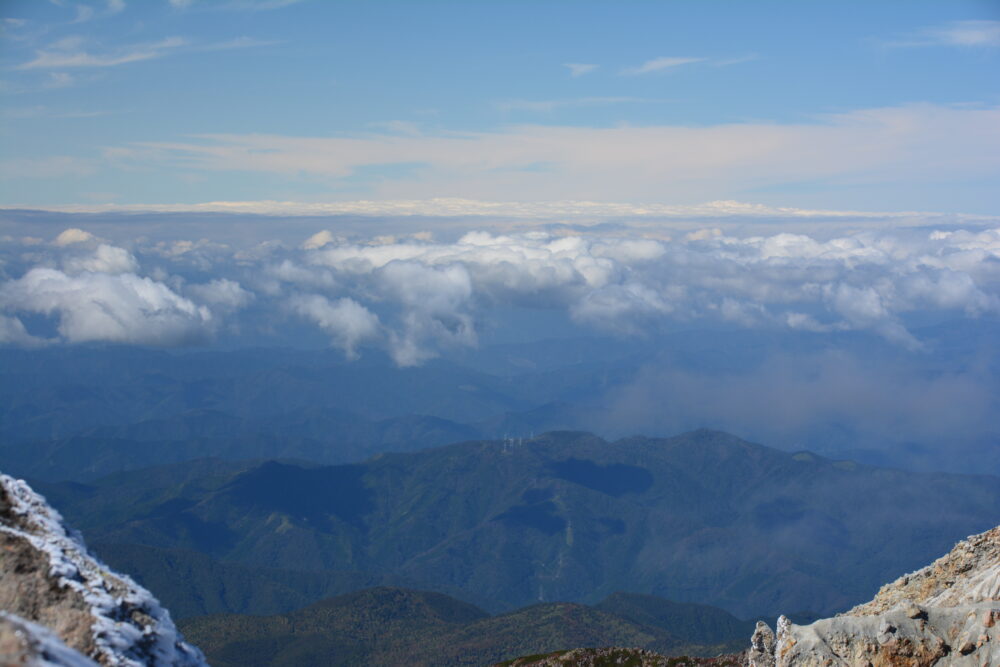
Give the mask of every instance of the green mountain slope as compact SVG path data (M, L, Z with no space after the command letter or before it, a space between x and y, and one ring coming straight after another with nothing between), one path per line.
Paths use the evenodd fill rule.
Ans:
M92 541L188 549L252 568L355 571L397 576L415 586L448 592L498 612L542 600L596 601L616 590L628 590L720 606L740 616L767 615L792 608L832 612L869 597L882 582L924 563L964 536L994 526L1000 518L1000 484L992 477L908 473L828 460L808 453L791 454L748 443L719 432L700 431L668 439L631 438L612 443L584 433L556 432L523 442L470 442L409 454L385 454L358 465L310 467L272 462L225 475L218 470L199 478L188 464L175 468L185 482L170 484L171 468L124 474L91 486L50 485L42 489Z
M569 647L622 645L641 647L664 652L716 652L748 641L742 627L739 634L726 634L721 628L713 631L722 640L712 647L693 645L688 636L674 634L670 626L641 624L605 610L572 603L545 603L492 617L470 605L436 593L381 587L336 597L285 615L265 616L218 615L187 619L181 624L186 636L200 646L215 667L311 664L338 665L484 665L530 653L549 652ZM670 620L679 626L695 627L702 619L687 618L681 611ZM665 599L657 602L670 605Z
M189 619L182 624L186 636L197 642L216 667L234 666L322 664L326 665L399 664L407 649L424 641L433 642L452 629L485 617L486 613L473 606L437 593L375 587L326 600L289 614L277 616L253 616L219 615Z
M391 575L376 575L360 572L332 571L315 572L251 567L220 562L202 553L180 549L165 549L133 544L98 544L89 545L113 569L131 574L140 584L154 591L163 605L169 609L174 619L213 614L232 613L261 615L285 613L300 608L324 598L379 585L404 585L405 581Z
M617 592L594 606L599 610L614 614L638 624L671 629L676 634L695 644L721 644L735 637L746 637L752 635L756 622L742 620L717 607L692 603L678 603L655 596Z

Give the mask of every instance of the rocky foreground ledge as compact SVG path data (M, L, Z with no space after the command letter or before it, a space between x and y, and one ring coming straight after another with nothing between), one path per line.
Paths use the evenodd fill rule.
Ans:
M707 666L772 667L1000 667L1000 526L956 544L953 550L930 565L882 587L874 599L837 616L799 627L782 616L777 623L777 632L759 621L749 649L742 653L711 658L668 657L640 649L612 648L575 650L521 658L501 664L505 667L601 667L613 665L630 665L636 667L703 667Z
M80 536L67 529L60 515L23 481L0 474L0 611L0 665L36 665L142 667L199 667L206 664L200 651L184 642L166 611L150 592L127 577L112 572L88 552Z
M941 666L1000 666L1000 526L958 543L953 550L930 565L882 587L873 600L835 617L800 626L779 617L776 633L764 623L758 623L746 660L753 667L873 666L918 667Z

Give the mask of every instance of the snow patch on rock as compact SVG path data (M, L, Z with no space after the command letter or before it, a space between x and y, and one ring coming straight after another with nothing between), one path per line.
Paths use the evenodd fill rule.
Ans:
M9 504L0 523L0 532L25 540L48 561L48 573L60 588L72 590L83 600L93 620L91 628L96 655L91 656L103 665L126 667L192 667L207 665L200 651L183 641L168 613L151 593L126 576L114 573L88 552L79 533L67 529L61 515L23 481L0 473L0 490Z

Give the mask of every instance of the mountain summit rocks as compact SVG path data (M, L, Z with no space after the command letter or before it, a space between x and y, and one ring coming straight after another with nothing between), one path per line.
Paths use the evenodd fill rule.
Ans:
M1000 665L1000 530L999 526L958 543L953 550L928 566L884 586L870 602L857 606L843 614L805 626L797 626L784 617L778 619L776 636L764 623L759 623L747 655L751 667L887 665L905 667Z
M111 572L88 552L80 536L67 530L60 515L23 481L0 474L0 610L0 661L4 664L47 665L99 665L129 667L200 667L206 664L200 651L184 642L167 613L152 594L127 577Z

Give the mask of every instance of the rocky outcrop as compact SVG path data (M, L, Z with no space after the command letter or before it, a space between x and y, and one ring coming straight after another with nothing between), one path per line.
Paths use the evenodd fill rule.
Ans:
M94 664L128 667L160 666L193 667L206 664L200 651L184 642L166 611L151 594L128 577L114 573L88 553L80 536L67 530L60 515L23 481L0 474L0 609L5 612L0 620L0 660L5 664L43 665L48 664ZM75 652L80 662L66 662Z
M930 565L884 586L872 600L840 615L804 626L793 625L784 617L779 618L775 634L763 623L758 624L747 653L747 662L754 667L869 666L873 667L1000 666L1000 526L961 542L950 552Z
M54 634L47 628L5 612L0 612L0 665L24 665L54 667L97 667L97 664L77 651L69 648Z

